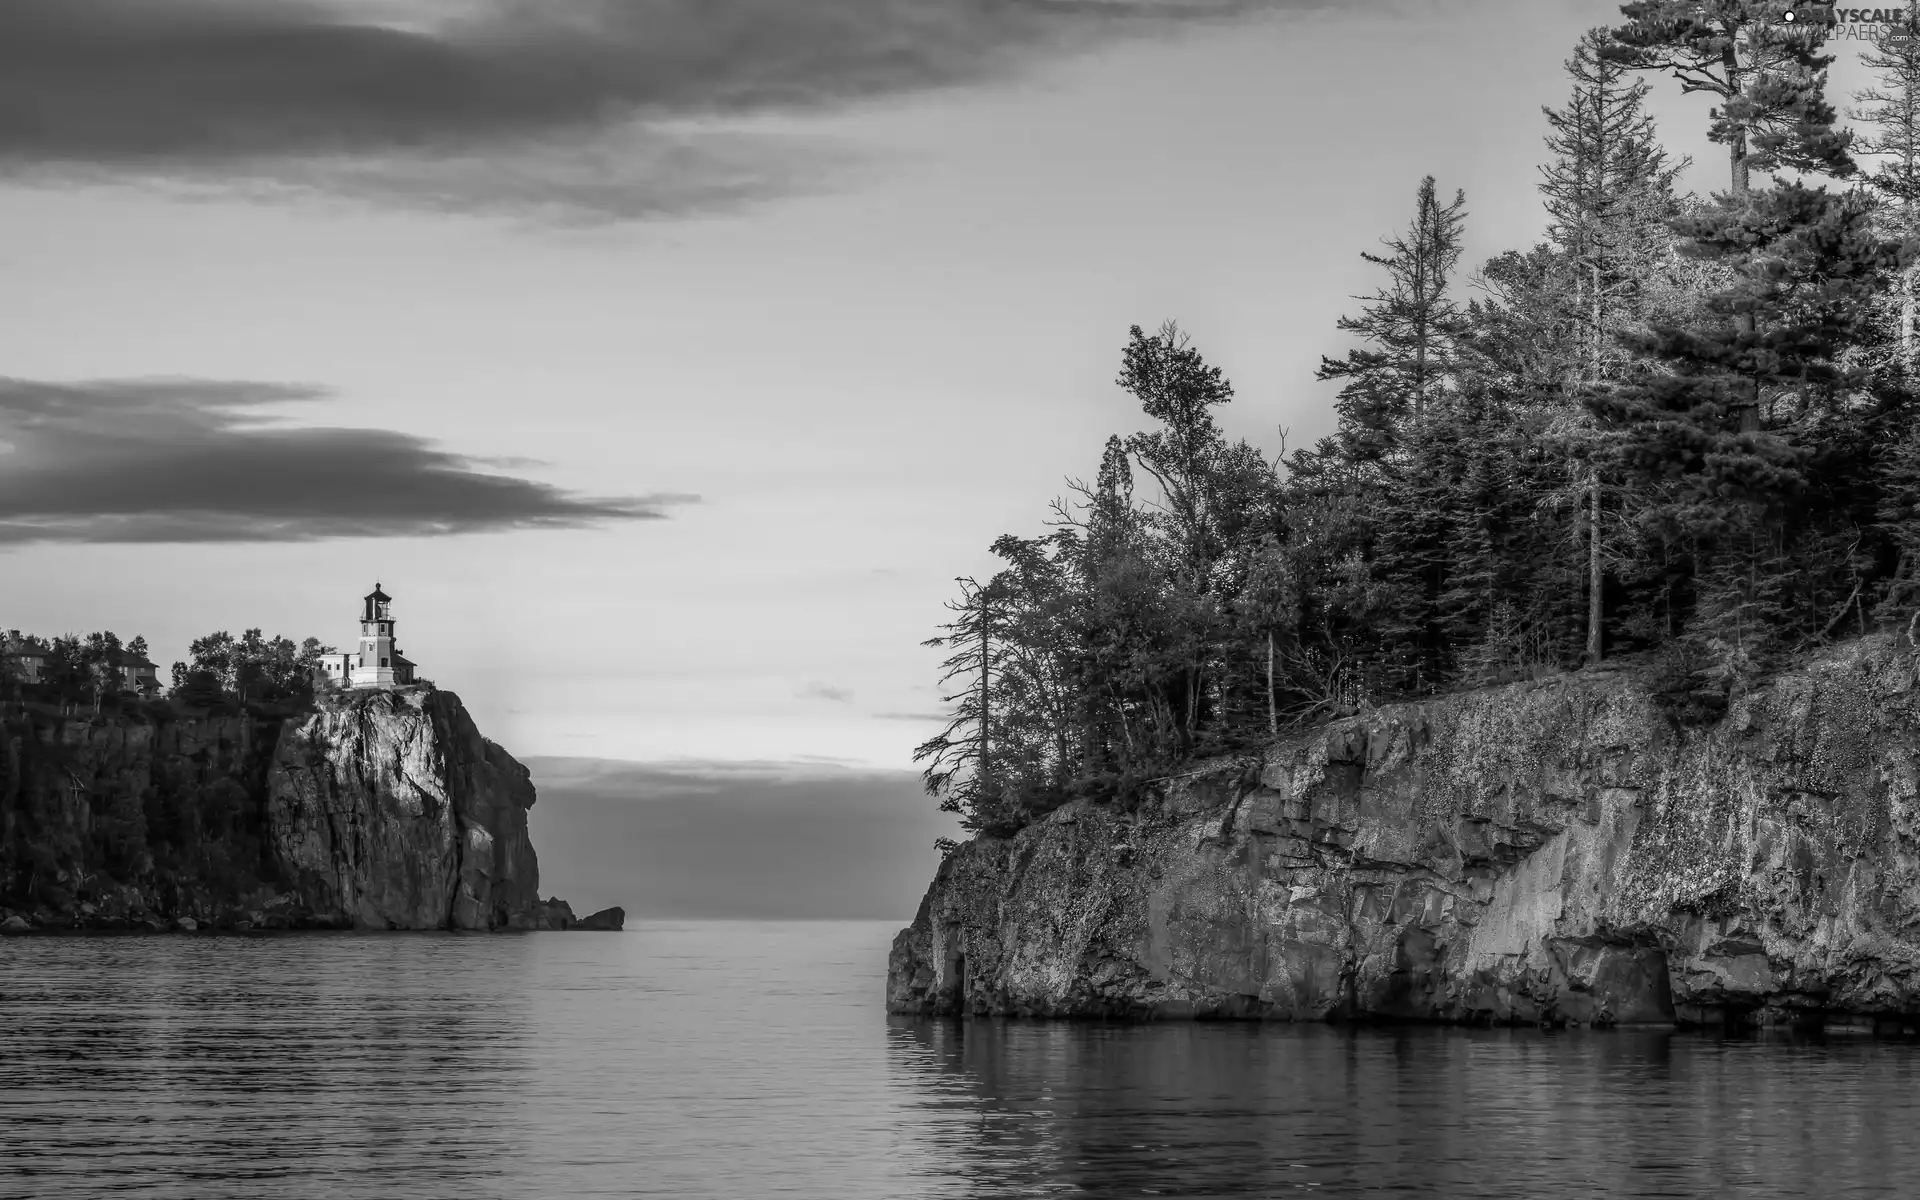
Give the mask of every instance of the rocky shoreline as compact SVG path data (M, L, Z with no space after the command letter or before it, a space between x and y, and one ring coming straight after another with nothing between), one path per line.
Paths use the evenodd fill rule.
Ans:
M1920 673L1907 638L1880 635L1835 648L1733 700L1724 718L1708 728L1681 728L1666 717L1639 671L1587 672L1379 709L1275 744L1256 760L1210 763L1150 788L1134 805L1077 800L1010 838L974 837L943 863L913 923L894 941L887 1004L894 1013L1129 1019L1401 1020L1544 1025L1783 1026L1910 1034L1920 1023Z

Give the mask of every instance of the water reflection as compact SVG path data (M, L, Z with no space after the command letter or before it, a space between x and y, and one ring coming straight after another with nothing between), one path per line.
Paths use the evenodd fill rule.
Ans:
M1764 1196L1920 1196L1920 1157L1905 1134L1916 1116L1916 1050L1905 1043L1739 1041L1647 1031L1564 1033L1426 1028L1348 1031L1325 1026L1211 1025L1128 1027L981 1021L935 1022L896 1018L889 1024L891 1069L929 1119L920 1126L937 1143L926 1157L949 1163L950 1195L1003 1196L1069 1191L1095 1195L1258 1196L1309 1190L1333 1195L1404 1194L1472 1197L1741 1195Z
M1744 1042L1678 1035L1168 1024L1144 1027L888 1020L880 1008L889 927L883 924L640 923L622 936L320 935L272 938L0 939L0 1197L187 1200L666 1197L676 1200L931 1200L950 1197L1387 1195L1480 1196L1920 1196L1920 1154L1907 1141L1920 1104L1920 1046L1882 1042Z

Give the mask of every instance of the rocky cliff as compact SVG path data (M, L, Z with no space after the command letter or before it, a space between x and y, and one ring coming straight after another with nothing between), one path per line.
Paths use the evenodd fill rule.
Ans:
M563 902L538 900L538 866L526 827L535 792L526 768L480 734L456 695L428 688L323 696L317 710L287 715L178 716L163 703L101 717L13 703L0 714L0 927L93 927L458 929L463 930L566 928L575 922Z
M1920 662L1904 636L1852 642L1731 701L1725 718L1706 729L1671 724L1633 669L1588 672L1376 710L1273 745L1259 760L1209 764L1152 788L1133 805L1076 801L1009 839L974 838L945 860L913 924L896 938L889 969L889 1008L900 1013L1106 1017L1364 1018L1589 1024L1791 1023L1912 1032L1920 1019Z

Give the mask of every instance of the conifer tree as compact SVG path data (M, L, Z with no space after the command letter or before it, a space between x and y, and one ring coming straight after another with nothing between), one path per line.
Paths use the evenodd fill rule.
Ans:
M1829 28L1824 22L1786 19L1796 6L1789 0L1636 0L1621 7L1629 23L1614 30L1609 56L1635 69L1671 71L1685 93L1705 92L1720 99L1709 115L1708 138L1729 148L1731 208L1750 202L1752 172L1786 169L1844 177L1856 170L1848 151L1851 133L1837 127L1838 115L1825 98L1826 70L1833 57L1820 52ZM1742 430L1758 430L1760 397L1757 389L1734 405ZM1742 335L1754 335L1754 314L1736 309L1733 319Z
M1063 552L1070 538L1058 533L1039 539L1002 535L991 550L1007 564L987 586L1000 605L998 648L992 651L998 678L990 681L982 671L982 692L1000 697L993 707L1002 720L993 761L998 789L1016 796L1028 813L1046 810L1051 799L1063 795L1075 765L1073 743L1075 708L1071 692L1075 670L1073 605L1067 591L1071 555Z
M1617 416L1632 409L1652 421L1639 429L1642 454L1673 455L1692 464L1676 474L1704 473L1720 487L1757 495L1785 485L1766 462L1785 468L1776 439L1752 436L1728 423L1729 414L1756 393L1768 397L1761 432L1786 432L1840 403L1850 378L1840 353L1866 335L1867 311L1890 251L1872 232L1870 205L1855 192L1837 196L1795 182L1757 193L1745 208L1711 210L1677 222L1697 254L1729 263L1733 283L1706 304L1709 321L1692 327L1660 327L1634 341L1670 372L1611 391L1613 402L1601 407ZM1735 330L1732 317L1752 317L1753 333Z
M941 665L941 684L959 683L955 693L942 698L957 705L944 731L915 748L914 762L928 761L922 778L928 793L941 797L941 810L959 814L968 829L991 830L1006 827L1013 818L1006 808L994 774L994 708L992 695L997 637L1002 618L1000 598L991 585L984 586L971 578L961 578L961 598L947 606L956 618L942 627L945 633L922 644L952 651Z
M1546 142L1552 158L1541 170L1551 240L1575 267L1576 304L1584 322L1589 361L1584 373L1590 380L1606 372L1602 360L1612 348L1617 316L1639 276L1632 268L1647 255L1647 239L1661 237L1663 222L1675 215L1673 183L1687 163L1671 163L1657 140L1653 120L1644 107L1649 88L1644 80L1630 80L1627 66L1606 55L1612 37L1604 28L1587 32L1564 67L1574 87L1563 109L1542 109L1550 126Z
M1728 147L1731 193L1739 201L1751 194L1751 172L1783 169L1845 176L1853 167L1847 151L1850 135L1837 127L1837 115L1825 97L1826 69L1833 57L1820 53L1828 31L1823 21L1787 20L1787 13L1807 8L1787 0L1636 0L1620 8L1628 23L1614 30L1608 56L1632 69L1670 71L1686 93L1705 92L1719 101L1710 112L1709 139Z
M1550 159L1540 170L1549 218L1548 236L1574 266L1574 308L1584 329L1585 354L1579 382L1596 382L1618 364L1620 327L1645 263L1649 240L1674 213L1673 183L1685 163L1669 163L1653 131L1653 118L1645 112L1646 81L1628 81L1628 66L1608 55L1614 36L1603 29L1591 29L1565 65L1573 86L1566 108L1546 110ZM1599 663L1603 649L1605 574L1603 490L1596 439L1582 433L1580 453L1586 457L1586 493L1580 518L1588 542L1586 660Z
M1054 505L1061 555L1070 574L1074 598L1078 663L1074 667L1076 718L1081 730L1082 771L1091 776L1109 775L1126 771L1128 763L1141 752L1130 709L1130 696L1121 689L1122 664L1130 654L1128 629L1116 628L1108 603L1119 581L1137 578L1142 558L1142 521L1135 504L1131 461L1124 439L1116 435L1108 438L1094 486L1070 480L1069 485L1083 500L1077 511L1058 501Z
M1361 253L1364 260L1387 269L1389 282L1364 300L1360 316L1340 316L1336 328L1361 337L1372 348L1351 350L1343 362L1324 357L1317 376L1320 380L1346 380L1338 399L1345 439L1361 457L1382 458L1399 440L1401 423L1410 415L1416 427L1439 395L1451 365L1454 341L1462 330L1462 314L1448 291L1462 250L1464 193L1445 206L1438 202L1434 177L1426 176L1418 188L1414 221L1405 233L1383 240L1390 254Z
M1628 81L1629 67L1608 53L1614 39L1606 29L1594 29L1584 36L1564 67L1574 86L1564 109L1544 109L1550 129L1546 144L1553 157L1542 169L1542 190L1550 218L1549 236L1574 268L1576 322L1583 326L1585 358L1578 371L1580 382L1590 384L1615 371L1622 355L1617 335L1632 312L1635 291L1667 221L1676 215L1673 182L1686 163L1670 164L1643 105L1649 89L1644 80ZM1580 520L1587 544L1587 661L1597 664L1603 653L1604 607L1604 496L1598 439L1583 429L1575 438L1585 462L1586 491Z
M1081 562L1083 581L1091 582L1101 567L1121 555L1132 552L1139 530L1138 514L1134 506L1134 483L1129 452L1123 439L1114 434L1107 439L1094 488L1077 487L1086 498L1085 544Z
M1706 92L1721 102L1708 112L1707 136L1728 149L1731 206L1746 205L1753 192L1753 171L1806 171L1844 177L1856 168L1846 149L1854 135L1837 127L1837 113L1826 98L1826 69L1835 57L1819 53L1829 27L1821 21L1788 21L1792 0L1637 0L1619 7L1629 22L1614 30L1610 56L1635 69L1671 71L1683 92ZM1742 431L1759 429L1760 394L1757 390L1735 408ZM1742 334L1753 335L1753 314L1737 310L1733 319Z
M1902 20L1885 25L1861 61L1877 75L1878 86L1857 91L1853 97L1858 105L1848 116L1871 127L1874 132L1855 141L1853 149L1858 154L1880 158L1863 181L1886 201L1884 228L1892 238L1903 241L1920 237L1920 0L1910 0ZM1902 364L1911 375L1916 367L1916 321L1920 316L1920 261L1901 270L1895 323Z
M1845 523L1853 520L1828 498L1866 467L1850 445L1859 375L1846 361L1846 350L1874 336L1873 302L1892 256L1873 230L1871 204L1857 192L1837 196L1793 182L1754 193L1744 207L1713 209L1679 223L1696 252L1728 262L1734 282L1708 300L1701 323L1656 329L1637 343L1664 370L1592 393L1590 403L1623 439L1624 455L1672 558L1685 564L1669 601L1691 625L1689 634L1715 661L1709 673L1722 682L1764 661L1763 640L1820 634L1820 623L1754 621L1761 597L1786 596L1779 572L1802 575L1791 609L1802 616L1826 601L1834 579L1857 572L1851 555L1832 555L1826 513ZM1739 418L1743 408L1759 417L1751 425ZM1816 557L1833 569L1813 570Z

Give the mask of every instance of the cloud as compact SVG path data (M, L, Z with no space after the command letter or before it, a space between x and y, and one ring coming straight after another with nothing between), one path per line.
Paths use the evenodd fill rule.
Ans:
M954 817L940 812L914 772L852 769L814 762L646 764L593 759L527 758L539 796L529 815L544 894L560 895L583 913L618 903L630 918L910 918L940 862L934 838L963 836Z
M1122 37L1255 10L1321 7L1325 0L471 0L461 6L420 4L411 22L312 0L7 0L0 4L0 158L14 178L66 180L85 175L328 191L442 207L558 208L617 215L647 215L724 206L822 185L849 157L843 149L750 128L755 119L816 112L848 102L1002 78L1049 58Z
M950 714L934 713L894 712L871 713L872 719L891 721L922 723L947 723L950 719Z
M187 380L125 380L57 384L0 377L0 543L294 541L341 537L427 536L534 528L566 528L662 517L667 507L697 499L675 494L611 498L584 498L540 482L475 469L482 464L409 434L381 429L289 426L272 420L274 405L325 398L321 389L290 385Z
M810 682L796 693L797 698L825 700L837 703L849 703L853 698L852 693L845 689L818 682Z

